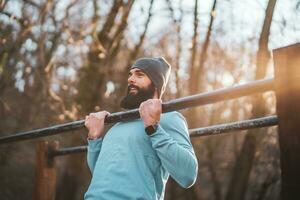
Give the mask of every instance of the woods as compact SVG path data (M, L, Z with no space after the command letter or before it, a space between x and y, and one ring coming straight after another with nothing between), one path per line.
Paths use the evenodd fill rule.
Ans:
M0 5L0 136L81 119L88 113L101 110L112 112L121 111L119 101L126 91L128 70L136 58L147 56L164 56L172 66L172 74L163 101L229 86L274 76L272 57L270 50L300 41L300 1L266 0L257 1L217 0L206 1L196 0L187 1L179 0L150 1L98 0L88 1L68 0L64 1L46 0L31 0L9 1L1 0ZM257 199L279 199L281 186L277 127L248 130L241 134L230 134L201 138L193 138L192 142L198 158L199 166L198 178L194 186L186 190L181 188L170 178L167 186L165 199ZM36 159L36 140L9 144L0 146L0 199L33 199L35 177L34 170ZM188 120L189 128L193 128L271 115L276 112L274 93L266 93L181 111ZM91 177L87 167L85 153L57 158L58 171L56 199L82 199ZM62 147L86 145L86 130L78 130L70 133L46 138L44 140L59 140Z

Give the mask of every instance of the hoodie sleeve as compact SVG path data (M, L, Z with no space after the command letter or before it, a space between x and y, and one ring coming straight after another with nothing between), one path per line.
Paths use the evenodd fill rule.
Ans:
M163 166L169 173L174 180L183 187L186 188L191 187L195 183L197 176L198 169L198 165L197 161L192 145L190 141L188 130L186 122L184 118L179 112L173 112L166 115L165 117L160 123L156 132L150 136L150 138L152 145L161 161Z
M87 154L87 160L88 166L92 174L93 174L94 168L96 164L101 148L102 144L102 138L98 138L100 139L93 140L87 139L88 143Z

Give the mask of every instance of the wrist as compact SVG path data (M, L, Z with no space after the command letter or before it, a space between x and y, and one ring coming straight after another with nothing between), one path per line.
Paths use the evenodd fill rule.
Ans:
M100 134L96 131L92 132L89 132L88 135L88 139L93 140L97 140L95 139L101 138L102 135Z
M95 140L100 138L101 137L88 135L87 139L90 140Z
M152 122L144 122L144 126L145 128L149 126L154 126L158 124L160 122L154 121Z

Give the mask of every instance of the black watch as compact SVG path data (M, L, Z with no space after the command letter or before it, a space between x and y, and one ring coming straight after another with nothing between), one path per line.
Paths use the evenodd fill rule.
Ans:
M150 136L151 135L157 131L158 125L159 124L154 124L156 125L151 125L146 127L145 130L145 132L148 133L146 134Z

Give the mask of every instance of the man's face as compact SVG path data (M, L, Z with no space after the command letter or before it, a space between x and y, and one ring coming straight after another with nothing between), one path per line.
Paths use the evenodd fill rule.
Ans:
M122 99L121 103L121 107L127 109L131 109L138 108L141 103L146 100L154 97L155 89L155 88L148 76L141 70L137 68L135 68L130 70L128 78L128 85L127 92L126 96Z

